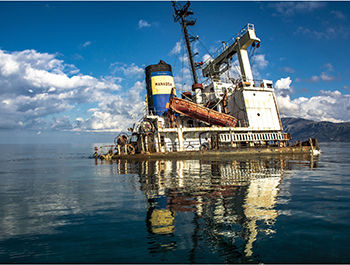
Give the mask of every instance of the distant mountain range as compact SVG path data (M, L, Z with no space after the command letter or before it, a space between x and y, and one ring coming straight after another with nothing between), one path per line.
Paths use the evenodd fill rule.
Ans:
M328 142L332 141L341 142L350 142L350 122L339 123L325 122L318 122L310 120L299 118L282 118L283 132L290 133L292 137L292 141L301 140L303 141L309 138L317 138L319 142Z

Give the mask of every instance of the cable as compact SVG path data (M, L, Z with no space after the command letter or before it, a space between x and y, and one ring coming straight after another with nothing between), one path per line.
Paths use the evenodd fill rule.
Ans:
M174 63L173 70L175 73L175 70L177 58L179 51L176 51L175 62ZM180 33L180 40L179 38L180 48L181 46L181 41L182 37Z
M249 57L250 57L251 62L251 66L253 67L255 63L256 56L258 55L258 51L259 49L256 45L255 47L251 47L251 50L253 50L250 55Z
M199 39L199 36L197 39L199 42L210 56L212 57L210 58L213 58L212 54L209 52ZM192 31L193 30L189 29L192 34L195 35ZM196 36L198 36L197 34Z

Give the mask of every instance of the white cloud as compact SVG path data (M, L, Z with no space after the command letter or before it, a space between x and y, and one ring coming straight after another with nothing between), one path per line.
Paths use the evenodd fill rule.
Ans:
M204 54L202 58L203 63L204 62L206 62L211 59L212 59L212 56L208 54Z
M275 86L276 96L281 116L286 117L294 116L312 120L323 121L340 122L349 121L350 119L348 112L350 105L350 95L344 95L337 91L327 91L321 90L318 95L310 98L300 97L292 100L289 94L292 93L292 89L291 85L292 81L289 76L276 81Z
M325 62L324 67L328 69L328 71L334 72L334 68L332 64L330 63L326 63Z
M288 17L292 16L298 13L309 13L317 9L318 9L322 8L326 6L326 2L318 2L314 1L308 2L296 2L290 1L292 2L280 2L270 3L269 6L270 7L275 9L279 15L285 16Z
M265 54L260 54L255 56L251 59L252 67L252 72L255 79L262 79L261 75L259 71L260 70L265 69L269 63L266 59L265 61ZM237 61L237 65L239 65L238 63Z
M338 19L345 20L346 18L346 17L342 11L331 11L330 13L335 15Z
M330 73L333 72L334 72L334 68L331 63L327 63L323 66L328 70L321 72L322 73L318 76L312 76L311 78L307 79L302 79L298 78L297 77L296 82L301 82L305 81L309 83L315 83L323 81L324 82L330 82L338 80L342 79L341 78L341 76L338 72L338 75L336 76Z
M294 90L292 86L291 88L292 79L291 81L290 77L286 77L288 78L282 78L276 81L275 85L275 89L276 95L284 97L289 96L289 95L294 93Z
M149 27L152 26L146 21L141 19L138 24L139 29L140 28Z
M74 54L76 55L72 56L73 59L78 60L84 60L84 57L83 56L79 54Z
M73 127L70 121L69 116L62 115L64 116L57 118L58 117L53 117L54 122L51 127L51 128L62 131L67 130L72 130Z
M90 41L86 41L83 45L83 47L87 47L87 46L91 45L92 42Z
M184 67L179 71L180 75L178 75L174 76L175 86L177 88L181 90L191 91L192 83L192 74L190 69L186 67Z
M320 80L321 80L319 76L312 76L311 78L307 80L307 82L312 83L316 82L320 82Z
M321 90L319 93L320 96L325 96L333 98L341 98L342 96L341 92L337 91L338 90L334 91L327 91Z
M323 29L323 31L312 30L307 28L305 28L302 26L299 27L294 34L297 35L297 34L301 34L310 38L323 39L328 39L326 40L333 39L341 38L345 39L349 36L350 28L346 26L338 25L338 26L334 28L330 27Z
M323 81L330 82L336 80L336 77L328 74L329 73L324 72L323 71L320 75L321 80Z
M181 42L177 42L175 45L175 47L170 51L169 56L176 54L178 54L181 50L182 47Z
M265 54L258 54L260 55L256 55L254 59L254 63L256 64L259 69L263 69L266 68L269 63L269 62L265 60Z
M121 86L117 84L123 79L117 76L110 76L98 79L92 76L79 74L71 76L73 71L80 71L75 66L66 64L61 60L56 59L57 55L38 52L34 50L27 50L20 52L7 52L0 49L0 128L33 128L41 131L45 128L57 130L113 130L117 131L133 122L130 114L140 117L144 108L144 100L140 95L145 89L145 82L136 82L132 88L121 90ZM79 110L81 104L90 104L92 103L98 104L98 108L90 108L90 112L86 112L84 115L91 113L91 117L83 119L82 117L71 120L70 116L64 113L74 109ZM134 76L143 76L143 69L132 64L120 68L121 73L127 77ZM46 120L48 115L57 115L50 121Z
M297 102L296 100L293 101L291 100L289 95L284 96L278 95L276 95L277 100L280 113L281 116L284 117L289 117L291 116L300 117L300 101Z
M129 76L142 76L144 73L144 69L137 66L134 63L132 64L124 70L124 75Z
M102 97L98 99L98 108L92 108L87 111L93 114L85 120L81 117L76 120L76 126L73 130L102 131L127 131L128 128L131 127L134 121L131 115L137 120L141 119L145 106L145 102L140 93L145 90L145 81L141 82L137 81L134 86L124 93L119 95L99 95Z
M293 69L289 67L283 67L279 69L282 70L288 73L293 73L297 72Z
M289 89L292 82L293 81L289 78L291 77L286 77L288 78L282 78L276 81L275 86L276 89L278 90L285 89Z
M130 65L123 64L118 62L110 64L110 68L113 74L121 73L121 74L126 76L129 77L135 76L141 78L139 77L143 77L144 73L144 69L139 67L133 63Z

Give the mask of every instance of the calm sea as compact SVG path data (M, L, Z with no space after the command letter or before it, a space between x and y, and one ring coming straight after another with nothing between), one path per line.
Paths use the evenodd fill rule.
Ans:
M0 263L258 263L350 263L350 143L321 143L322 154L318 157L301 156L249 157L232 157L191 160L115 161L109 162L91 159L94 145L0 145Z

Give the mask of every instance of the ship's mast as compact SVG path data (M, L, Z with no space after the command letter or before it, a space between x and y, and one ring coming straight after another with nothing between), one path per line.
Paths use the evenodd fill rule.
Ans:
M184 36L186 43L186 45L190 62L191 69L194 82L194 84L198 84L198 79L197 77L195 64L193 60L193 55L190 41L187 29L188 26L193 26L196 22L196 20L187 18L189 15L193 15L193 11L189 10L188 9L190 5L190 4L189 0L183 7L175 1L172 1L175 12L173 16L174 17L174 21L177 22L181 19L181 23Z

